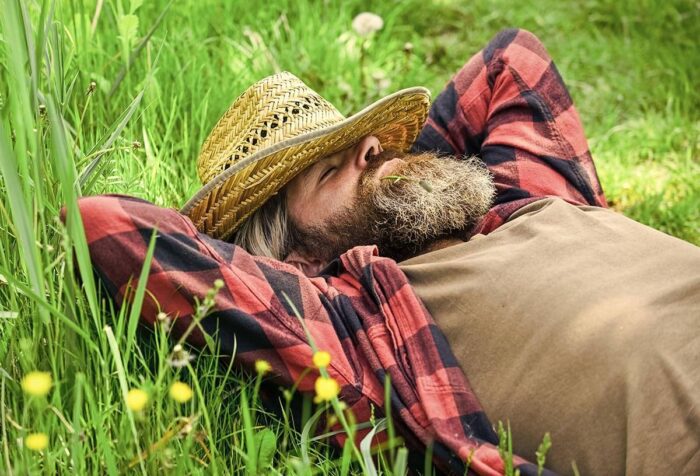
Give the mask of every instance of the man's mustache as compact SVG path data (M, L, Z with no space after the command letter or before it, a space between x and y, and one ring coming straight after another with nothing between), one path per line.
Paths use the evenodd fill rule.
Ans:
M406 158L407 154L400 151L392 150L385 150L376 155L372 155L368 156L368 163L365 169L375 170L381 166L384 163L395 158Z

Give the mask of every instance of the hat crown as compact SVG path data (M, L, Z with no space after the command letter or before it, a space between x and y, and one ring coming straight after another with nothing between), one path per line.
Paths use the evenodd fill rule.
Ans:
M204 185L225 170L259 150L263 150L283 141L322 128L341 122L346 119L336 108L297 77L290 72L282 72L264 78L252 85L239 96L219 120L202 147L197 164L199 178Z

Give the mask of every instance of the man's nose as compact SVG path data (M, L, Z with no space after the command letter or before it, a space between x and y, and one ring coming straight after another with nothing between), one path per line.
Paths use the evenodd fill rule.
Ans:
M368 154L371 155L376 155L383 151L379 139L374 136L370 135L365 137L356 145L354 152L355 154L353 162L358 169L362 170L366 167Z

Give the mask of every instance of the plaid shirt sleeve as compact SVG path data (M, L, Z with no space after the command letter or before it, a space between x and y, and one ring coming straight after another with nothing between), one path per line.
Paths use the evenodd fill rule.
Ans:
M466 460L471 474L502 475L504 467L496 447L497 439L446 340L394 261L377 255L376 247L356 247L341 256L325 275L310 279L288 264L268 258L253 256L238 246L199 233L189 219L172 209L162 208L140 199L117 194L80 198L79 206L93 267L117 306L131 301L154 231L157 237L146 285L147 291L140 318L143 324L153 326L160 311L172 317L172 332L176 338L192 326L195 309L218 278L225 284L216 296L216 311L205 317L188 337L188 342L199 349L205 346L205 333L215 340L224 359L234 358L238 365L251 370L258 358L270 362L277 383L287 386L297 382L299 391L312 394L318 371L303 372L312 365L312 350L306 334L307 329L318 347L331 353L330 375L342 386L340 396L360 422L369 420L375 406L377 416L383 416L385 379L389 376L392 419L409 446L419 451L432 442L435 465L447 474L464 474ZM515 463L523 475L537 474L537 467L516 456ZM345 439L342 433L333 438L341 446ZM302 317L298 320L286 296ZM382 432L374 442L382 442L386 437ZM368 429L357 434L358 443Z
M547 196L556 196L576 205L607 206L579 117L566 87L554 63L537 37L526 30L510 29L501 32L481 51L475 55L460 69L434 101L427 121L414 146L415 151L432 150L451 155L480 157L493 175L497 191L493 207L471 233L487 234L505 222L511 214L524 205Z

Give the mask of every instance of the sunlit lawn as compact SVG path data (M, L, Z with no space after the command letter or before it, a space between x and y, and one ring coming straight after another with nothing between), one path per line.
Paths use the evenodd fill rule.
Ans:
M313 442L293 430L287 418L264 413L256 396L258 380L219 367L212 348L200 354L190 367L174 368L167 363L174 349L162 327L145 339L130 324L130 309L115 310L96 293L79 228L65 231L57 219L59 208L80 195L127 192L165 206L180 207L199 187L194 161L205 135L239 92L251 83L278 70L291 70L348 114L395 89L424 84L436 95L454 71L503 27L523 27L538 34L557 63L580 112L609 202L618 211L672 235L700 245L700 94L697 77L700 66L700 9L694 0L668 2L615 0L512 2L501 0L453 1L319 2L310 0L257 2L237 1L153 1L55 2L1 0L0 83L0 216L0 310L1 440L0 474L128 473L230 473L246 466L253 471L310 474L309 465L323 475L362 470L358 452L330 453L322 440ZM349 25L356 14L368 10L383 16L384 28L368 41L363 72L359 64L360 41ZM21 389L20 380L34 369L49 372L53 383L46 396L31 396ZM128 411L125 397L129 389L144 389L148 400L141 411ZM194 390L192 398L180 403L168 394L173 382L181 380ZM379 464L381 471L401 473L404 451ZM34 432L48 436L44 450L41 437L27 438ZM144 395L136 393L128 401L143 403ZM82 269L82 284L74 277ZM21 3L27 23L22 25Z

